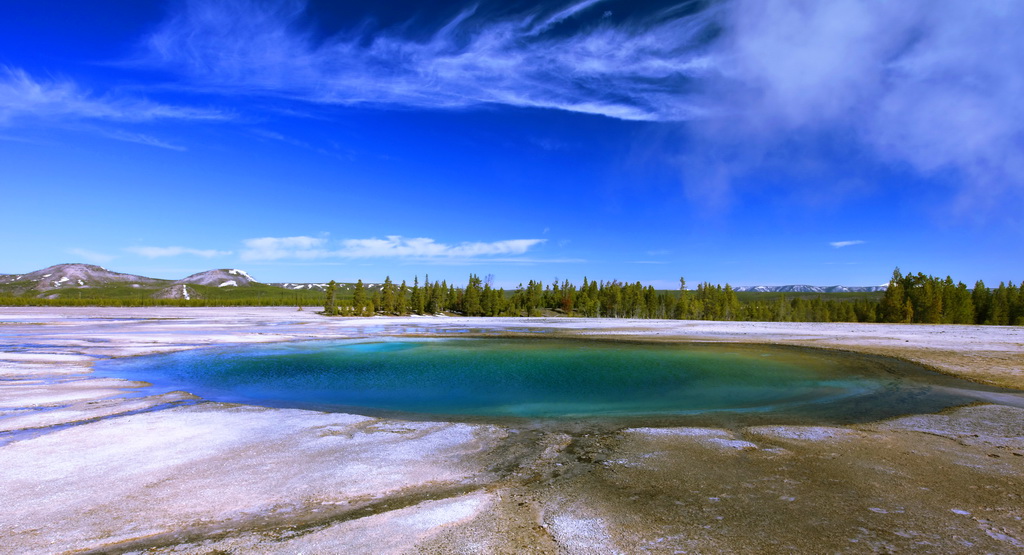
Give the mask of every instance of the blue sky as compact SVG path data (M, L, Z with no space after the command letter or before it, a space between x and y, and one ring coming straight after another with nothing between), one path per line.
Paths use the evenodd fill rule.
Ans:
M201 1L72 3L43 0L4 4L0 23L0 273L22 273L60 262L91 262L122 272L173 278L216 267L243 268L263 282L410 279L416 275L464 283L469 273L493 274L497 285L511 287L530 279L616 279L676 288L680 275L694 283L861 285L884 284L895 267L969 281L1024 280L1024 40L1017 28L1024 17L1022 2L909 1L885 4L866 0L675 2L457 2Z

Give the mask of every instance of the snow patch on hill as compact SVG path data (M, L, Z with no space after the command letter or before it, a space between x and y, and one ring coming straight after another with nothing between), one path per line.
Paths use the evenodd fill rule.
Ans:
M232 286L239 287L247 287L258 282L244 271L235 269L216 269L194 274L175 282L177 284L185 284L200 285L218 287Z
M328 285L327 283L292 283L288 282L286 283L275 283L267 284L274 286L296 291L303 290L310 290L325 291Z
M844 286L840 285L828 286L801 285L790 285L768 286L763 285L749 286L739 286L734 288L735 291L740 292L785 293L835 293L858 292L874 292L885 291L888 285L872 286Z
M60 264L25 274L0 276L0 285L11 285L22 294L31 291L47 291L56 289L96 287L113 284L134 284L150 286L158 285L167 281L135 275L113 272L98 266L86 264L72 263L68 264Z
M238 276L253 283L259 283L258 281L251 277L248 273L243 270L235 269L228 269L227 272L228 274Z

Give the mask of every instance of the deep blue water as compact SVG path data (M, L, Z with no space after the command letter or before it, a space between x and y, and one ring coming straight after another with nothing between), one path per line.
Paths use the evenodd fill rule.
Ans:
M930 387L929 380L938 377L915 366L890 359L787 348L716 345L661 345L575 340L529 339L460 339L315 342L195 350L178 353L102 361L96 366L99 374L150 382L159 390L183 390L214 401L379 414L432 415L459 418L573 418L688 417L724 413L842 421L933 411L970 401Z

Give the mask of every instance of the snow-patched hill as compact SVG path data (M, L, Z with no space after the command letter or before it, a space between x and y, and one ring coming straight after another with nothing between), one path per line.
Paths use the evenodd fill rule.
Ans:
M238 269L218 269L197 273L176 281L115 272L90 264L71 263L57 265L25 274L0 275L0 294L20 296L24 295L51 298L61 297L61 291L72 289L78 290L103 288L101 296L121 287L130 288L142 295L160 299L196 299L196 291L193 286L202 286L224 288L245 288L259 283L246 272ZM114 295L124 295L122 291Z
M113 284L121 284L140 287L151 287L166 283L166 280L162 280L135 275L113 272L99 266L86 264L71 263L60 264L26 274L8 275L0 275L0 285L6 285L22 294L31 290L40 291L48 291L58 289L98 287Z
M177 284L189 284L220 287L245 287L259 282L253 278L245 271L236 269L217 269L194 274L175 282Z
M310 290L325 291L328 285L327 283L292 283L271 283L270 285L296 291Z
M189 285L197 285L215 287L249 287L254 284L259 283L246 272L238 269L216 269L197 273L176 281L169 286L157 292L154 297L164 299L190 299L195 298L195 289L190 289Z
M843 286L839 285L833 286L793 285L769 286L758 285L760 286L743 286L735 287L734 290L740 292L759 292L770 293L779 292L784 293L788 292L797 293L821 293L872 292L885 291L888 285L870 286Z
M326 291L329 283L297 283L286 282L282 283L273 283L267 284L273 286L295 291L313 290L318 291ZM379 290L383 290L384 283L363 283L367 291ZM349 291L355 288L355 284L349 283L337 283L338 291Z
M57 265L25 274L0 275L0 294L20 296L24 295L55 298L61 295L60 291L71 289L84 289L121 286L138 290L138 294L165 299L195 299L199 293L195 286L213 287L229 289L270 286L295 292L327 290L327 283L276 283L262 284L242 269L215 269L197 273L176 281L115 272L95 265L75 263ZM734 287L739 292L790 293L860 293L885 291L888 286L828 286L794 285L768 286L758 285ZM363 283L368 292L383 289L383 283ZM351 291L354 287L353 283L338 283L339 291Z

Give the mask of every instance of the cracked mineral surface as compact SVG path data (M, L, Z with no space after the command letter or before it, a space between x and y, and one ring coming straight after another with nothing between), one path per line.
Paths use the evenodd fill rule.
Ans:
M630 427L604 422L518 424L416 421L215 403L181 392L147 394L146 384L93 376L95 360L233 344L407 335L480 334L553 334L651 341L719 341L794 345L893 356L980 383L1024 390L1024 328L1005 327L588 320L584 319L330 318L283 308L0 308L0 553L211 553L504 553L851 552L999 553L1024 551L1024 425L1024 393L994 393L970 406L855 425L763 425L731 427Z

